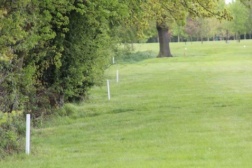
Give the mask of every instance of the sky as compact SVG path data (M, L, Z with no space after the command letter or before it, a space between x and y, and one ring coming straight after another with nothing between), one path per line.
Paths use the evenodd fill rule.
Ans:
M230 3L231 2L233 1L231 0L225 0L226 4Z

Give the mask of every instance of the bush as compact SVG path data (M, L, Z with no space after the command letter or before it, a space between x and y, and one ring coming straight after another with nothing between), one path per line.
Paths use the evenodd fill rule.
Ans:
M119 63L133 63L142 61L146 59L153 58L156 56L155 53L151 52L152 51L138 52L133 52L121 50L122 51L118 51L116 57L116 61Z
M6 156L13 154L18 153L24 150L24 146L25 128L25 122L23 118L20 117L22 116L13 116L10 118L5 122L0 125L0 159L2 159Z
M60 116L64 116L73 117L77 114L78 110L74 104L68 103L63 106L65 107L63 107L59 109L58 108L57 114Z

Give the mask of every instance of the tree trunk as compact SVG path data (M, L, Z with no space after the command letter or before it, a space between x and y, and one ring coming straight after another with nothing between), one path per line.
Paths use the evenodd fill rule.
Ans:
M158 33L160 50L159 51L158 57L172 57L170 50L169 43L170 38L168 32L169 29L167 25L165 24L158 24L157 22L157 28L156 26Z
M238 34L237 39L240 44L240 32L238 30Z
M226 43L228 43L229 37L229 32L230 31L226 30Z

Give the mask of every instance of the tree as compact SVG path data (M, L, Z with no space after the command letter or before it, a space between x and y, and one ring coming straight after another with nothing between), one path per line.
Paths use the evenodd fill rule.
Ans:
M189 15L193 17L197 16L204 17L208 17L215 16L218 18L230 18L227 12L225 9L221 11L215 9L218 5L217 0L211 1L213 0L191 0L187 1L183 0L182 1L178 0L173 1L163 0L148 0L143 2L139 1L139 7L142 9L137 8L136 16L137 20L148 20L148 21L152 20L156 22L156 28L158 33L159 39L160 48L159 52L158 57L171 57L172 55L170 51L169 42L170 41L168 32L170 29L172 24L177 21L183 21ZM142 22L147 23L143 25L148 25L148 22L144 21Z
M252 8L249 9L248 21L246 23L246 28L248 34L249 32L249 38L252 39Z
M205 39L210 40L210 37L214 37L211 34L210 28L211 26L213 27L215 26L210 25L211 21L209 18L203 18L198 17L194 18L187 18L187 21L185 26L185 30L188 35L189 35L190 39L194 38L198 41L200 40L202 44L204 40Z
M249 21L249 13L248 8L246 8L240 1L236 1L229 5L229 7L231 12L233 16L233 20L229 23L230 30L234 32L235 32L237 39L240 43L240 39L241 33L247 32L246 31L246 23L250 22Z
M127 16L126 6L116 1L89 1L49 0L45 1L33 0L17 0L13 1L0 1L0 54L0 65L0 78L0 110L6 112L11 112L18 109L33 113L37 117L44 113L49 113L51 108L62 106L64 102L72 102L78 100L82 100L87 94L88 89L92 86L101 82L103 72L110 56L110 50L114 37L112 32L114 28L118 26L120 21Z
M221 21L215 18L204 18L205 25L204 26L206 34L206 38L207 37L209 41L212 40L214 41L215 39L216 34L219 34L218 30L222 23L226 21Z
M16 1L15 3L11 1L1 1L0 6L0 10L2 14L0 20L1 37L0 38L0 50L1 56L0 60L1 68L1 75L2 77L0 91L0 111L10 112L14 109L19 108L20 104L27 102L25 98L21 92L25 92L27 93L31 91L30 85L32 80L32 67L28 66L25 66L25 58L27 58L29 50L33 48L36 44L39 38L35 33L38 29L39 25L33 25L33 21L37 19L33 15L29 15L28 12L32 12L33 8L28 4L31 3L27 0L21 1ZM22 78L26 76L26 79Z
M113 44L113 36L110 35L112 29L122 16L117 15L125 9L118 3L111 1L102 1L98 2L86 1L85 6L85 15L73 10L70 14L69 30L64 40L64 51L62 54L62 65L57 73L56 87L67 102L78 101L83 100L87 93L87 90L91 87L102 82L103 72L108 64L109 59L111 55L111 47Z
M199 24L195 19L191 18L187 18L187 21L185 27L185 31L189 37L190 41L192 41L192 38L197 38L197 37L199 33Z
M173 36L177 36L177 42L180 42L182 40L180 39L186 36L186 35L184 31L184 27L183 24L177 23L177 21L173 27L172 25L172 34Z
M18 110L24 113L31 113L33 118L38 118L51 113L66 102L74 102L82 100L87 94L89 88L102 82L102 75L104 70L107 66L114 40L114 35L113 31L127 15L127 9L125 5L113 0L100 0L96 1L84 0L48 0L44 1L38 0L0 0L0 111L11 113ZM5 123L0 123L0 136L1 140L0 151L0 155L5 155L18 150L22 149L20 141L23 131L19 123L17 125L13 119ZM6 136L10 134L13 136Z
M247 8L252 9L252 1L250 0L240 0L242 4L243 3Z

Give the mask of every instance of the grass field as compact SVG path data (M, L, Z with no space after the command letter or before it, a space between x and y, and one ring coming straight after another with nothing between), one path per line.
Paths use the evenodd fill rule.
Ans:
M32 129L32 152L30 156L21 155L8 157L0 162L0 168L82 168L86 167L99 168L163 168L181 167L192 168L198 167L211 168L223 168L252 167L252 79L252 41L233 42L226 44L222 42L190 43L172 43L171 47L174 58L151 58L132 63L115 64L106 71L104 86L93 88L90 93L90 99L86 102L79 105L67 104L66 109L73 114L69 117L57 118L45 124L44 128ZM158 44L135 44L136 52L149 52L153 55L157 54ZM110 79L111 93L111 101L107 100L106 79ZM115 77L117 68L119 72L119 83L116 83Z

